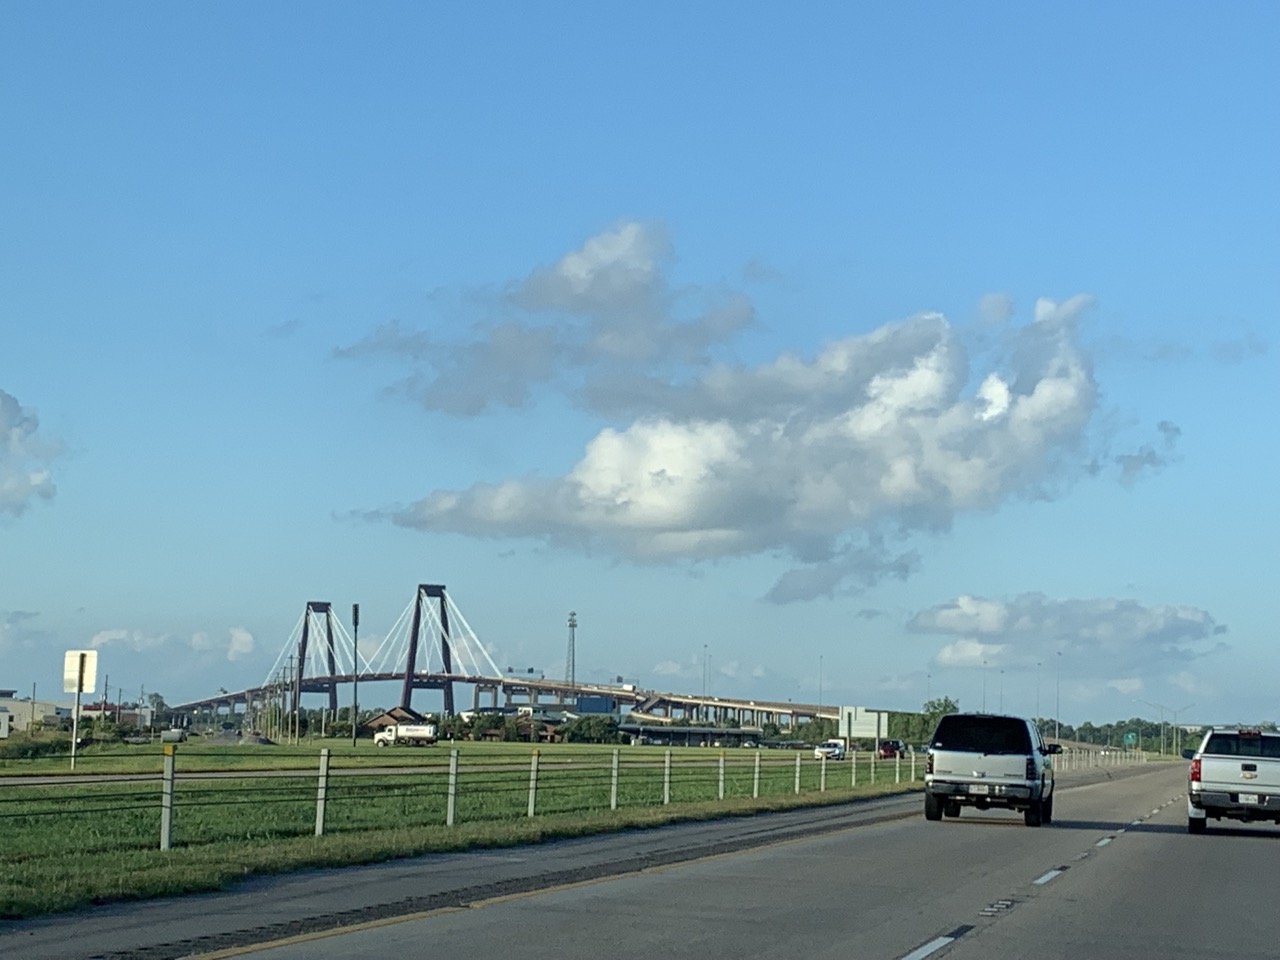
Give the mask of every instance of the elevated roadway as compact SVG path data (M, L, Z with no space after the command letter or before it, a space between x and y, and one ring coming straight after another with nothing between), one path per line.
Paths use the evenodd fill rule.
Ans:
M629 707L635 720L643 716L658 722L707 723L737 722L742 725L756 726L772 722L784 728L815 718L838 719L838 707L778 701L751 700L640 689L630 684L573 683L553 679L429 672L415 673L411 680L412 689L443 689L446 685L463 684L472 686L472 708L527 705L572 705L577 696L598 695L611 697L619 704ZM325 677L306 677L287 683L230 692L222 691L213 696L172 706L171 710L190 716L232 714L249 710L271 698L291 700L309 694L327 694L354 681L350 673ZM360 673L359 684L404 682L404 673Z

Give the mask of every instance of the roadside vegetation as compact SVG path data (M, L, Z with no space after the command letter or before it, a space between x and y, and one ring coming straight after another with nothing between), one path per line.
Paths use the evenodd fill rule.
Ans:
M871 785L870 755L861 756L855 790L850 762L822 764L792 750L762 751L757 798L754 750L675 749L668 778L663 748L619 747L618 809L611 810L613 747L588 743L538 747L537 816L527 816L532 749L527 744L460 742L454 826L446 826L449 745L387 750L332 740L324 836L315 836L318 751L314 745L246 748L201 738L177 746L171 850L158 850L162 758L158 747L90 746L77 758L76 774L133 774L145 779L45 784L26 782L31 776L68 773L68 757L4 761L0 776L28 775L0 786L0 917L15 918L71 910L90 904L221 889L248 875L376 862L397 857L531 842L694 819L747 815L792 807L846 802L861 797L914 788L901 767L902 784L894 783L895 765L881 761L877 785ZM182 773L222 774L201 780L181 780ZM724 757L724 799L720 799L720 756ZM795 792L798 755L801 791Z

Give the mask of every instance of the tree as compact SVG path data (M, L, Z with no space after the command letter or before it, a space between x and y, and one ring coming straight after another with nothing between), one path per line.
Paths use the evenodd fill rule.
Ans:
M929 699L922 705L922 712L927 730L923 736L931 737L933 732L942 716L959 712L959 702L947 696Z
M607 715L589 715L576 718L561 725L560 732L564 742L615 743L620 741L617 719Z

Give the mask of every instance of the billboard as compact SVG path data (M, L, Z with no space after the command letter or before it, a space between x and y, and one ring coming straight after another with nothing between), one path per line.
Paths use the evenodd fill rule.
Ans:
M874 739L888 737L890 711L874 710L859 706L842 706L839 711L838 736L850 739Z

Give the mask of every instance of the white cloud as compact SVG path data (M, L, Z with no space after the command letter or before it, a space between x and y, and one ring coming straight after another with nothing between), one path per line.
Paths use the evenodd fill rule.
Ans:
M111 646L123 647L133 651L138 652L157 648L165 644L168 639L167 635L149 635L140 631L116 628L100 631L94 634L90 641L90 647L96 649Z
M978 308L979 316L983 322L992 325L996 325L1006 323L1014 317L1014 302L1011 296L1001 293L989 293L982 296L979 301Z
M651 671L654 675L667 677L682 676L686 671L685 666L678 662L673 660L664 660L654 665Z
M233 661L243 659L249 656L255 650L255 638L249 631L242 627L231 627L229 631L229 641L227 651L227 659Z
M1115 676L1149 675L1153 668L1174 668L1224 648L1220 636L1226 631L1208 612L1191 606L1166 604L1146 606L1134 600L1108 598L1054 600L1035 592L1004 600L963 596L914 614L906 628L918 633L960 637L938 655L940 665L974 665L986 658L992 665L1029 667L1037 663L1054 672L1060 668L1077 677L1096 677L1114 686L1128 682Z
M191 649L200 652L211 652L224 655L227 660L232 661L244 659L255 651L255 639L250 631L238 626L229 628L225 639L219 640L202 631L193 634L189 642Z
M606 420L584 441L577 462L559 476L494 478L463 489L435 489L409 505L357 514L421 530L493 538L527 538L639 562L701 561L766 554L792 561L766 596L778 603L857 592L887 577L909 577L919 562L914 540L947 531L959 515L998 509L1011 498L1053 499L1109 458L1097 421L1098 389L1076 325L1094 301L1087 295L1035 301L1030 323L1013 324L1012 299L999 293L981 299L983 362L972 359L961 334L939 313L926 313L826 342L808 356L787 352L753 364L734 363L713 352L754 322L754 308L739 292L678 289L669 278L673 249L661 225L626 220L510 285L496 315L453 344L393 322L338 355L391 354L412 366L400 388L433 409L467 416L532 403L541 389L563 391ZM1138 476L1155 463L1141 450L1134 460L1110 459L1124 477Z
M61 452L60 444L45 440L38 436L39 422L35 413L21 406L16 398L0 389L0 515L21 516L34 501L52 499L56 491L49 465Z
M607 412L634 403L649 387L637 371L662 370L706 363L708 352L754 323L754 310L748 298L736 291L672 287L666 274L672 258L669 241L660 225L625 221L588 239L579 249L566 253L550 266L536 269L497 300L490 294L475 294L461 309L482 309L484 319L470 325L454 321L443 329L463 332L451 337L413 329L397 320L384 323L356 343L333 351L340 358L392 357L411 370L391 391L412 398L429 409L457 416L476 416L498 408L521 408L533 403L539 389L553 387L576 394L582 403Z
M936 656L936 661L940 666L955 667L977 667L1002 662L1001 658L1006 649L1005 645L985 643L966 638L944 646Z
M786 355L755 368L713 368L693 384L666 392L666 412L638 419L624 428L606 427L587 443L580 461L561 478L510 480L457 491L438 490L391 516L403 526L491 537L523 536L599 549L636 561L699 560L775 551L792 556L803 566L780 581L771 596L779 602L830 593L911 572L913 555L890 548L882 532L943 531L958 513L991 509L1012 496L1042 496L1051 476L1080 473L1086 430L1097 400L1089 366L1071 339L1071 320L1089 301L1078 298L1063 305L1038 302L1036 324L1019 332L1019 356L1005 375L987 375L979 395L965 395L968 358L945 319L933 313L827 344L811 361Z
M1107 682L1107 686L1124 695L1134 695L1140 692L1145 688L1143 682L1140 678L1132 677L1111 680Z

